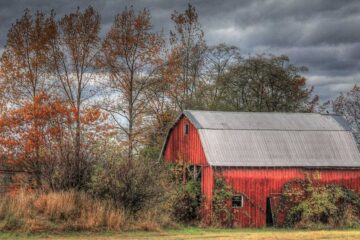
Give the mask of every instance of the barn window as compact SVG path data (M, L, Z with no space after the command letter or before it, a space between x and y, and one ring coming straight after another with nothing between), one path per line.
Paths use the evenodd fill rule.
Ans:
M186 122L184 130L184 134L187 135L189 134L189 124L187 123Z
M232 207L235 208L239 208L243 207L243 196L241 195L236 195L232 197Z

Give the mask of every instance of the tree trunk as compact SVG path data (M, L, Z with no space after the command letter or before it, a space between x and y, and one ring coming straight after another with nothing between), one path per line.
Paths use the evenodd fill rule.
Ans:
M82 159L81 158L81 129L80 110L80 106L79 103L77 107L76 116L75 143L75 167L76 175L75 173L76 178L74 183L74 187L80 188L81 186L82 181L81 164Z

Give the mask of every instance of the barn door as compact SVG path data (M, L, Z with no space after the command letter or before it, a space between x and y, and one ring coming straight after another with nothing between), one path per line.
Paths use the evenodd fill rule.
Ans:
M273 214L271 201L271 197L267 197L266 202L266 226L273 226Z

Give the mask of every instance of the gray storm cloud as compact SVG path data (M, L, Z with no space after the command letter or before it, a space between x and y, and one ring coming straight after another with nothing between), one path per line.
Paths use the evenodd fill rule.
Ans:
M307 66L310 70L306 74L310 83L316 87L314 93L320 95L322 102L335 97L339 92L348 90L356 83L360 83L360 33L359 29L360 19L360 1L339 0L267 0L263 1L245 0L198 0L190 2L196 7L209 45L213 45L224 42L239 47L244 55L264 53L285 54L289 56L292 62L301 65ZM59 17L71 11L75 11L77 7L83 8L92 5L101 13L103 27L102 31L103 35L110 26L114 16L128 6L133 5L135 9L147 8L151 11L155 30L163 30L167 34L172 26L170 15L174 10L181 11L185 9L187 2L182 0L142 0L132 1L128 0L118 1L113 0L101 1L84 0L75 2L70 0L60 1L32 0L6 1L2 0L0 4L0 45L4 46L6 42L6 34L8 29L15 20L21 16L25 8L35 11L39 9L48 13L53 8Z

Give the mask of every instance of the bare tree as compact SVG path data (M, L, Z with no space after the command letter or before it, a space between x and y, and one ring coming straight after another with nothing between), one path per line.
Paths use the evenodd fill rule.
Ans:
M223 84L224 78L233 66L240 63L241 59L240 52L238 48L234 46L230 46L223 43L221 44L207 48L205 53L204 62L204 81L206 81L205 93L203 98L205 101L205 107L211 109L215 108L216 110L216 105L219 100L219 98L223 96Z
M111 90L111 102L106 108L113 118L121 132L125 134L126 138L127 152L127 159L131 163L137 146L144 135L144 122L145 118L147 101L145 92L154 82L154 76L162 62L161 59L161 54L164 43L161 34L151 32L152 26L150 20L151 20L149 11L145 9L136 14L132 7L125 10L116 16L114 22L103 43L102 48L103 54L100 62L109 76L109 86Z
M168 65L171 71L175 71L169 77L169 82L172 86L169 95L179 110L183 110L187 108L192 107L192 103L195 99L196 92L200 78L201 68L203 61L203 56L206 46L202 29L198 20L198 15L194 7L190 3L187 9L182 13L175 12L170 16L174 23L174 28L170 33L171 52L169 56Z
M70 177L70 185L74 187L82 187L84 183L84 172L87 167L83 154L82 143L83 124L81 119L94 108L85 106L85 102L95 95L96 65L96 60L99 53L100 41L99 35L100 27L100 15L90 6L82 12L78 8L76 12L63 16L58 24L58 35L52 46L52 70L58 81L58 85L64 99L70 103L73 109L75 115L74 138L74 156L75 160L74 164L75 176Z
M352 89L348 92L344 94L342 92L332 103L333 111L338 114L339 114L343 115L350 125L353 133L357 142L358 146L360 146L360 86L356 85L354 85Z

